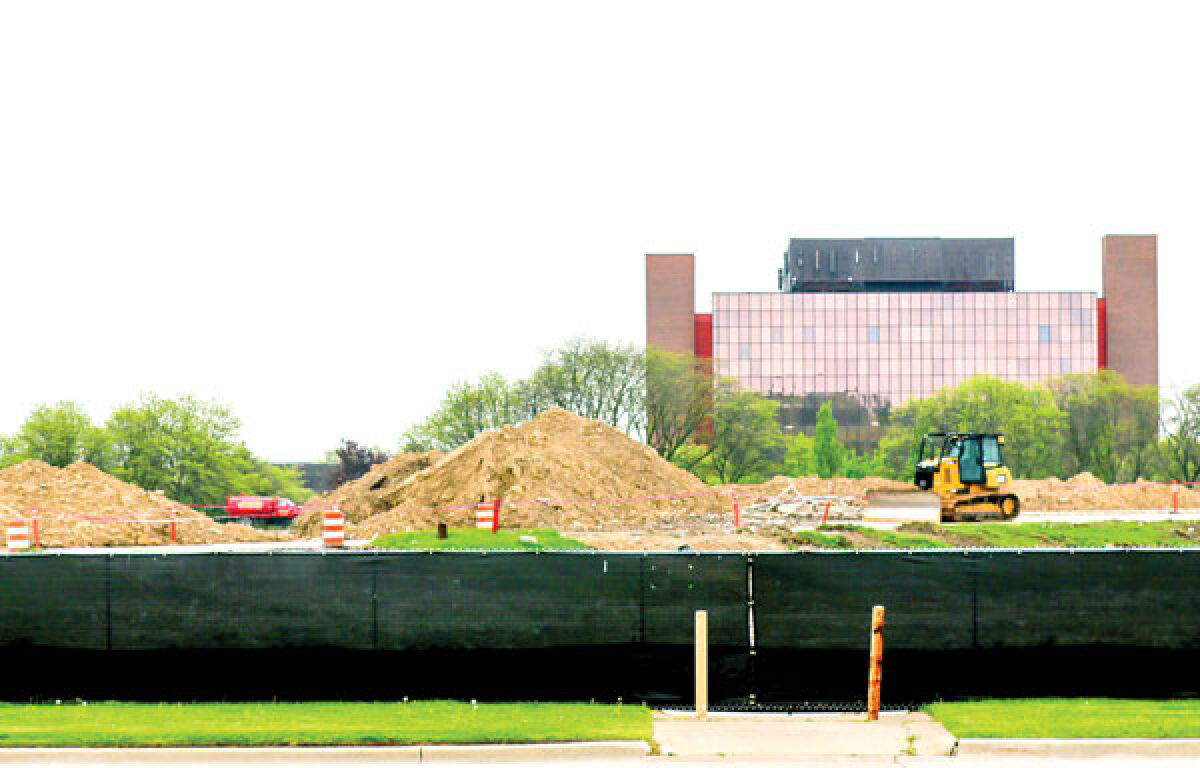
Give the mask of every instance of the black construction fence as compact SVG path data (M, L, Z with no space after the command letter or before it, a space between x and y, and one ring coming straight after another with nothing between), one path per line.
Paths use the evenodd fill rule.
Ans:
M1068 695L1119 696L1200 696L1200 550L945 550L932 552L676 553L355 552L244 554L28 554L0 557L0 698L11 701L82 698L170 700L467 698L623 701L686 707L692 699L694 610L709 611L710 697L718 707L821 708L857 707L865 695L871 607L885 605L884 706L967 697Z

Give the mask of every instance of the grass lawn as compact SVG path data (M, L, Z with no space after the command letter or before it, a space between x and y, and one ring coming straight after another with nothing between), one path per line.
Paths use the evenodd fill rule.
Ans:
M524 529L491 531L472 528L453 528L448 530L448 539L437 539L436 531L430 530L379 536L368 545L374 549L427 550L505 550L528 551L587 550L592 548L581 542L561 536L558 532L546 529ZM535 538L535 542L521 541L520 536Z
M469 703L449 701L427 701L407 703L376 702L240 703L145 704L112 702L25 705L0 704L0 747L176 746L383 745L561 742L584 740L649 740L652 735L651 712L642 706L617 706L581 703L480 703L476 709Z
M1142 547L1200 547L1200 521L1133 522L1105 521L1092 523L979 523L948 526L929 523L908 523L895 530L882 530L856 525L826 525L814 532L804 531L787 534L786 541L795 548L843 549L872 549L993 548L1027 549L1057 547L1068 548Z
M924 708L958 738L1200 738L1200 700L1164 701L1090 698L1086 699L1064 699L990 700L967 702L942 702L929 705Z

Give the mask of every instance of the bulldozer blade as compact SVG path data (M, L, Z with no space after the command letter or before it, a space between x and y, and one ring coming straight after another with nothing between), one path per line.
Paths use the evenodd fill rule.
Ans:
M912 490L868 490L866 494L866 503L863 520L867 522L924 522L941 523L941 505L939 497L930 491Z

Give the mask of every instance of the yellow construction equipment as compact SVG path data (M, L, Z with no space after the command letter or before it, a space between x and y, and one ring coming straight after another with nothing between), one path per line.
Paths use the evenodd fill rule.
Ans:
M914 480L917 490L905 491L868 491L864 520L880 522L912 521L951 522L1012 519L1020 512L1019 498L1009 490L1013 479L1011 470L1005 465L1002 457L1003 435L994 433L955 433L928 433L922 439Z

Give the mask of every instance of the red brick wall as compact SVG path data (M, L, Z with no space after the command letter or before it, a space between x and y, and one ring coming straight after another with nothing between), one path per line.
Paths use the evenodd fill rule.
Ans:
M692 354L695 348L694 285L694 254L646 254L646 345L652 345L680 354Z
M1106 235L1103 240L1103 287L1105 306L1107 367L1123 375L1130 384L1138 386L1158 386L1157 235Z

